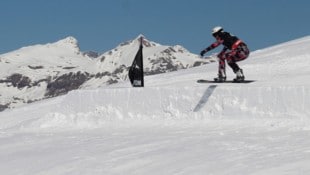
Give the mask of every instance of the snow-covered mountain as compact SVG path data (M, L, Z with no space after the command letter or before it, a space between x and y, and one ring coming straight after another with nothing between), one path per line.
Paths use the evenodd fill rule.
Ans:
M210 61L201 60L198 56L189 52L181 46L163 46L154 42L148 41L145 37L140 34L136 39L122 43L114 49L103 54L99 55L93 52L83 52L79 49L78 42L74 37L68 37L62 40L56 42L43 45L37 45L26 47L20 49L6 54L0 55L0 111L6 108L11 108L43 99L65 94L70 91L75 89L94 88L127 80L128 69L132 62L139 46L139 38L144 37L144 44L145 74L149 75L173 71L209 63Z
M201 60L197 55L193 54L188 51L183 47L179 45L173 46L164 46L154 42L148 41L143 35L139 35L136 39L122 43L114 49L105 53L98 58L97 59L99 67L103 69L107 69L109 71L114 71L115 69L119 69L123 67L127 67L131 65L136 53L138 47L140 43L140 37L144 38L143 43L144 67L146 67L145 72L146 75L151 75L161 73L170 72L176 70L202 65L207 62Z
M1 99L0 103L2 109L17 106L21 104L31 102L65 93L70 90L78 88L82 84L89 78L89 74L95 74L92 64L92 60L89 56L84 56L80 50L76 39L72 37L69 37L57 42L44 45L37 45L26 47L20 49L6 54L0 55L0 69L1 67L0 75Z
M310 81L310 58L310 36L268 48L253 52L247 60L240 62L247 79L256 81L249 84L199 84L195 81L202 78L211 79L217 74L217 65L213 64L145 77L145 88L132 88L128 81L93 89L79 89L62 96L37 102L0 113L0 169L2 174L48 175L81 174L85 175L118 174L138 175L187 174L203 175L208 174L222 175L241 174L264 175L287 174L291 175L310 174ZM233 73L229 68L227 72L229 80L235 77Z

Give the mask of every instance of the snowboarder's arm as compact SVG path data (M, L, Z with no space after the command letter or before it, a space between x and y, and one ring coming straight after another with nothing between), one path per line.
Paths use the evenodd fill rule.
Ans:
M213 43L208 47L201 51L200 55L203 56L205 53L210 51L211 50L212 50L222 44L222 41L217 41Z

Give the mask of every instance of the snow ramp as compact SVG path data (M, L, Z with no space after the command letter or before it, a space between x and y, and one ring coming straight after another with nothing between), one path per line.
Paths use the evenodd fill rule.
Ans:
M165 119L169 118L176 119L190 119L214 117L246 117L250 116L259 117L309 116L310 112L310 89L304 86L294 87L252 87L210 85L205 87L180 87L140 88L136 89L132 88L105 89L99 90L77 91L68 94L56 109L56 111L61 112L67 115L78 113L93 113L105 117L121 119L131 118L142 119Z
M308 119L310 115L310 88L302 86L282 87L276 87L234 86L209 85L205 87L165 87L99 89L95 90L82 90L74 91L63 97L58 99L41 103L38 111L38 106L33 105L26 108L13 111L9 114L16 116L18 111L24 113L22 121L19 117L17 127L28 128L95 128L122 123L126 125L137 123L156 123L169 122L176 123L180 121L207 121L221 119L235 120L256 119L278 119L282 120L289 119L299 120ZM33 118L30 116L42 116L38 118ZM36 111L36 115L35 113L29 111Z

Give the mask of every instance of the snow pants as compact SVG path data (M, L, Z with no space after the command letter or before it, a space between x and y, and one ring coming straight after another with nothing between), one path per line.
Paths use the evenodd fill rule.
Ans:
M228 64L232 69L235 73L240 70L240 68L236 62L238 62L244 60L248 57L250 52L246 44L242 42L241 42L237 45L233 45L233 46L232 50L224 50L218 54L219 62L219 75L226 76L226 69L225 62L227 61Z

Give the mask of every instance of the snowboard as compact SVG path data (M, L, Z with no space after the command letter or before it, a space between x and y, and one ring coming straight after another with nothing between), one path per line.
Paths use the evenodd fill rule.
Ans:
M213 80L200 79L196 81L198 82L196 83L218 83L222 84L227 83L242 83L240 84L247 83L251 83L255 81L256 80L251 80L237 81L229 80L222 82L215 81Z

